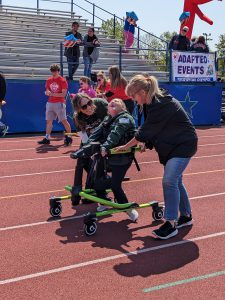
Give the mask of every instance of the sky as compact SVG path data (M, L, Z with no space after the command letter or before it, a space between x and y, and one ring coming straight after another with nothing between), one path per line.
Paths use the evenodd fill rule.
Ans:
M135 11L139 18L138 25L142 28L149 32L151 32L158 36L166 31L178 31L180 23L179 21L179 17L183 10L183 6L184 0L115 0L111 1L105 0L88 0L93 3L94 3L98 6L113 13L120 17L123 17L127 11ZM200 5L201 11L215 22L212 26L202 21L197 16L195 23L193 33L194 36L202 35L203 32L208 34L211 33L211 37L213 40L208 42L211 50L215 50L214 44L218 42L218 36L225 33L225 0L221 2L217 0L214 0L206 4ZM38 0L2 0L3 5L9 5L20 6L35 7ZM70 5L50 2L39 0L41 9L42 8L65 10L70 9ZM92 6L83 0L74 0L75 3L91 12L92 10ZM86 13L81 9L75 6L74 10L79 14L86 17L92 22L92 16ZM96 8L96 14L105 20L111 17ZM65 2L70 2L70 0L61 0Z

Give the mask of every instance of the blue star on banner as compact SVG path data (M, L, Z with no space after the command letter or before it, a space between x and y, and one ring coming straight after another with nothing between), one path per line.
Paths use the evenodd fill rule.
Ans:
M192 111L195 105L196 106L198 103L198 101L191 101L191 98L189 93L188 91L185 97L185 100L184 101L180 101L180 102L188 115L191 118L193 118L193 113Z

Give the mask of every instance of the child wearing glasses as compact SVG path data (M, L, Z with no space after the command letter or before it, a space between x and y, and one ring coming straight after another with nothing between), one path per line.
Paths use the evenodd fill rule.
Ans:
M78 93L80 93L85 94L91 98L95 98L97 95L96 91L95 91L91 85L91 81L88 77L84 76L80 77L79 83L80 85L80 90L79 88Z
M96 92L98 97L103 98L107 87L107 77L105 75L104 71L99 71L97 74L97 81Z
M88 137L90 136L103 120L107 114L107 110L108 102L103 99L93 99L85 94L77 93L72 100L73 107L75 112L74 117L75 123L78 130L78 133L81 138L81 148L88 141ZM74 184L73 184L71 201L73 206L79 204L81 197L80 199L79 193L82 189L82 183L83 171L84 169L87 173L89 170L91 159L89 158L79 158L75 167ZM83 201L83 203L87 203L87 201Z

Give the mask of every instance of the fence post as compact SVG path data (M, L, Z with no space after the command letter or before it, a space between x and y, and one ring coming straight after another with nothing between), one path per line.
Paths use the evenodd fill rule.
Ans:
M40 12L40 5L39 0L37 0L37 14L41 13Z
M113 27L113 34L115 40L116 34L116 17L114 13Z
M2 0L0 0L0 5L2 5Z
M63 44L61 41L60 46L60 74L63 78Z
M120 44L119 49L119 69L121 73L122 71L122 47Z
M140 28L138 25L138 30L137 43L137 47L138 49L136 53L139 54L140 42Z
M169 81L171 84L172 80L172 50L168 50L170 51L169 54L170 54L169 57Z
M95 24L95 4L93 2L93 19L92 24L93 22L93 28Z
M71 0L71 19L74 18L74 13L73 8L74 4L74 0Z

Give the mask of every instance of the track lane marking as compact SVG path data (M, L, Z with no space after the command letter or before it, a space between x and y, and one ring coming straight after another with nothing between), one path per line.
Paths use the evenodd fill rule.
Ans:
M34 158L22 159L14 160L10 160L0 161L0 163L5 163L18 162L31 161L42 160L63 158L70 158L70 156L68 155L63 155L59 156L50 157ZM225 156L225 153L220 153L222 154L205 155L201 156L195 156L191 158L193 159L200 159L204 158L219 157ZM159 163L159 160L153 160L155 161L138 162L140 164L144 164ZM131 164L134 165L135 165L135 163Z
M39 175L54 174L58 173L71 172L75 170L73 169L68 169L64 170L59 170L43 172L32 173L18 174L14 175L10 175L0 176L0 179L12 178L19 177L23 177ZM186 173L182 176L189 176L203 174L216 173L221 172L225 172L225 169L218 169L216 170L211 170L198 172ZM153 180L162 179L162 176L158 177L152 177L148 178L125 181L124 184L126 184L143 181L148 181Z
M38 150L38 148L23 148L19 149L0 149L0 152L5 152L20 151L36 150ZM225 143L216 143L214 144L199 144L198 147L213 146L221 145L225 145ZM51 145L50 147L46 146L45 148L42 149L51 149L55 147L53 144L51 148ZM81 145L79 144L72 144L72 146L78 147ZM60 148L66 149L65 148L62 144ZM59 144L58 147L60 146ZM37 153L38 155L38 152Z
M26 224L16 225L8 227L4 227L0 228L0 232L2 231L6 231L23 228L27 227L31 227L41 225L45 225L58 222L61 223L59 222L70 220L82 218L85 215L80 215L82 216L77 216L67 217L50 221L42 221L34 223L30 223ZM208 198L221 196L225 195L225 192L223 192L221 193L208 194L204 195L191 197L188 199L193 200ZM53 191L49 191L48 192L44 192L44 193L48 193Z
M174 287L176 286L185 284L197 281L203 280L220 276L225 275L225 269L224 271L220 271L212 273L199 276L197 276L189 278L182 280L177 281L159 285L144 289L143 292L146 293L156 291L163 289Z
M99 264L107 262L112 261L131 256L138 255L144 253L153 252L159 250L177 246L189 243L213 238L220 237L225 235L225 231L221 232L219 232L203 236L196 237L191 239L184 240L176 242L165 244L158 246L146 248L139 250L134 251L106 257L97 259L74 264L65 266L60 268L50 269L45 271L29 274L17 277L5 279L0 281L0 285L3 285L26 280L40 277L71 270Z

